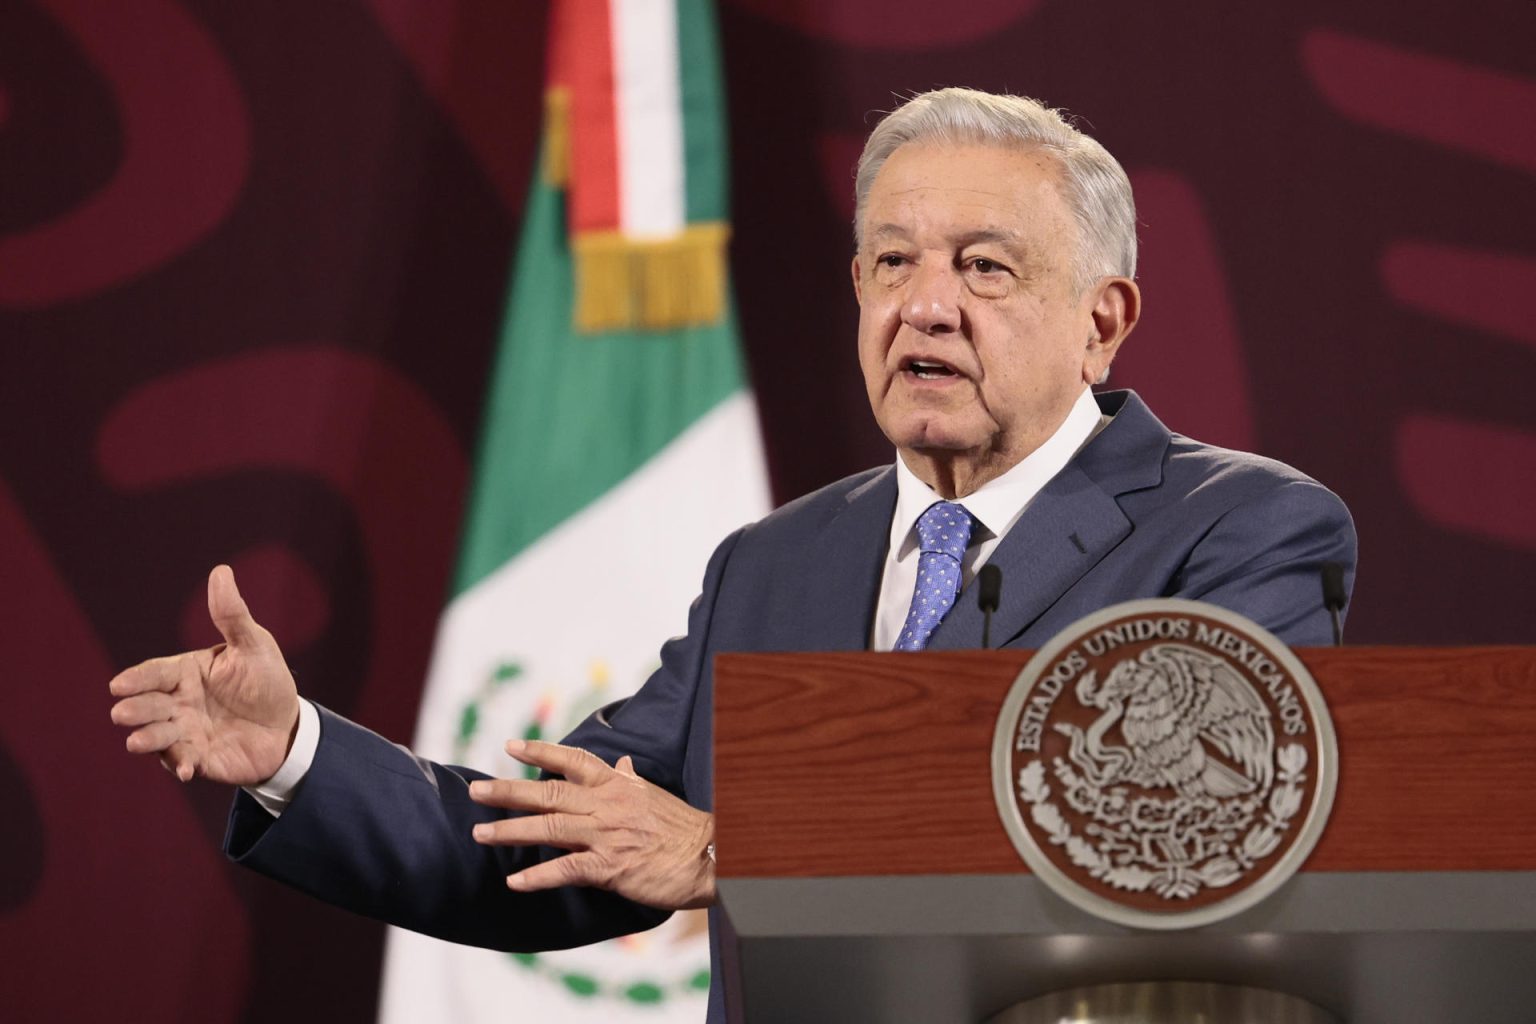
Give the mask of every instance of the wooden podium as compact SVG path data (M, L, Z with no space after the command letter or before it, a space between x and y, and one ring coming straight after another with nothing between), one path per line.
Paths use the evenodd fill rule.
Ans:
M1271 989L1305 999L1354 1024L1536 1022L1536 648L1356 648L1297 649L1328 702L1338 737L1341 770L1336 802L1323 837L1301 871L1269 899L1227 921L1189 931L1151 933L1109 924L1071 906L1030 875L1000 823L991 783L991 739L1003 699L1032 651L900 654L842 653L719 656L715 676L715 793L719 886L730 927L723 967L733 1019L764 1022L980 1022L1024 999L1088 984L1158 980L1210 981Z

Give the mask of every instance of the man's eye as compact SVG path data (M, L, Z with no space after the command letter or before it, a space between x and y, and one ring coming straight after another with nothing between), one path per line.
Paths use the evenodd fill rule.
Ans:
M892 268L896 268L905 265L906 261L905 257L898 254L890 253L879 256L877 262L882 266Z
M982 274L990 274L1004 270L1004 267L1000 264L987 258L977 257L970 261L971 268Z

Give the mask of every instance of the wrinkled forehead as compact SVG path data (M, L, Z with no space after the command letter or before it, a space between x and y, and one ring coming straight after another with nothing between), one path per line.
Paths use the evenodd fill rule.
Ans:
M1063 169L1058 155L1043 146L1008 146L977 143L945 143L923 142L899 146L881 167L872 184L862 212L861 237L866 244L922 234L947 239L969 239L1036 246L1049 242L1072 243L1077 228L1065 198Z

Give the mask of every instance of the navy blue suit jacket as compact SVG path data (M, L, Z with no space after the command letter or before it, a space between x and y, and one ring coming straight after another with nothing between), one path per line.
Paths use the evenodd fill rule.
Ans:
M1281 463L1172 436L1134 394L1120 391L1098 396L1111 421L1036 498L990 558L1002 570L1004 596L991 628L999 646L1038 647L1077 618L1121 600L1178 596L1215 603L1253 619L1292 645L1322 645L1332 640L1318 573L1323 562L1344 562L1351 585L1356 551L1353 523L1340 499L1314 481ZM237 798L225 846L233 858L323 899L389 922L459 942L512 950L564 948L655 925L667 915L590 888L513 895L503 879L533 858L557 856L561 851L487 849L469 839L471 825L493 813L469 800L466 785L478 773L428 762L326 711L316 761L288 809L276 822L243 793ZM867 649L896 496L895 472L889 467L851 477L797 500L725 539L711 559L685 635L664 645L660 670L624 705L587 721L566 740L612 762L629 753L640 774L703 809L712 809L712 664L715 653L741 651L854 650ZM978 646L982 621L973 601L962 600L935 632L930 650ZM719 985L711 992L710 1019L724 1020Z

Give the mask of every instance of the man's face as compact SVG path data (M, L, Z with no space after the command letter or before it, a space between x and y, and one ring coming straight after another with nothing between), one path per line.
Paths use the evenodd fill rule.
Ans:
M1094 313L1096 288L1078 296L1071 272L1079 231L1058 189L1059 171L1054 157L1037 149L909 144L896 150L883 166L868 196L861 246L852 266L860 306L859 356L871 406L884 433L902 452L939 460L968 459L989 479L1029 454L1060 425L1086 383L1097 379L1113 357L1113 345L1100 346Z

